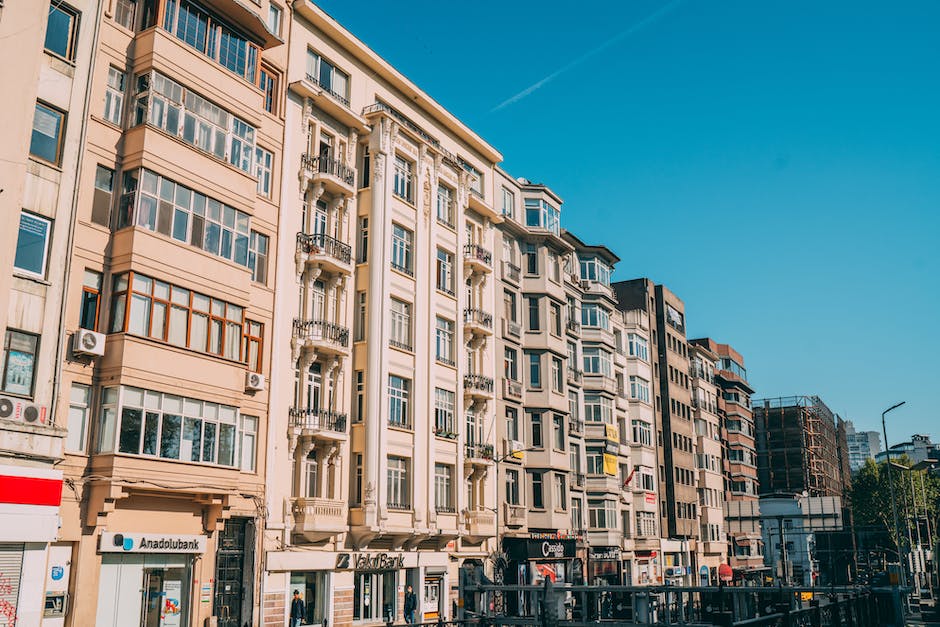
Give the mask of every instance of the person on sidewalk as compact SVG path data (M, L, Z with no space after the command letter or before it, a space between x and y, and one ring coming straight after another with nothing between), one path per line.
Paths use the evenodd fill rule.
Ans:
M415 613L417 606L417 598L411 585L407 585L404 600L404 616L406 624L415 624Z
M293 592L293 596L290 608L290 627L300 627L305 619L306 617L306 611L305 604L300 595L299 590L295 589Z

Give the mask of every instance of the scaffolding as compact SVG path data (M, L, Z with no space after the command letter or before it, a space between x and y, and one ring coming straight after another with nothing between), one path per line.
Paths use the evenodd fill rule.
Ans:
M817 395L754 400L753 408L757 434L758 470L761 494L780 493L801 494L805 492L808 496L843 496L846 478L844 467L845 445L839 440L844 437L844 427L840 430L840 421Z

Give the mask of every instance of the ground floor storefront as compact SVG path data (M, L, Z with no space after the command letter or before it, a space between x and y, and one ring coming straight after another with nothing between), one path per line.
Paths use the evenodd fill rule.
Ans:
M432 622L454 618L459 566L447 552L422 551L332 551L299 547L293 550L269 552L266 557L266 571L263 575L263 626L288 626L295 590L302 603L303 613L301 625L329 625L339 627L350 625L374 625L405 621L406 592L409 585L415 595L414 622Z

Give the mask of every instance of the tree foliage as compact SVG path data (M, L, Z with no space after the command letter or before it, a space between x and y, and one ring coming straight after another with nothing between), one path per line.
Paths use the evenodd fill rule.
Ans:
M856 528L884 529L888 532L895 547L900 536L906 541L909 523L916 544L917 519L924 521L926 501L926 516L930 521L931 538L930 545L935 545L940 501L940 478L922 470L910 470L911 461L905 454L898 458L893 458L892 463L907 467L902 469L893 465L890 470L894 484L894 494L897 505L900 534L894 526L887 462L877 464L870 458L852 479L852 484L848 494L848 500L852 510ZM921 523L921 538L926 542L926 525Z

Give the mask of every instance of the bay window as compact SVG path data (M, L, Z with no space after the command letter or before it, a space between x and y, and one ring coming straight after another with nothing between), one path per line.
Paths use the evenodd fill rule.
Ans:
M610 267L601 260L596 257L588 257L586 258L580 258L580 273L581 279L594 282L598 282L608 286L610 285L610 279L611 271Z
M187 0L167 0L164 16L163 28L190 47L200 52L223 67L252 83L256 83L256 75L260 51L259 47L242 35L223 23L194 3Z

